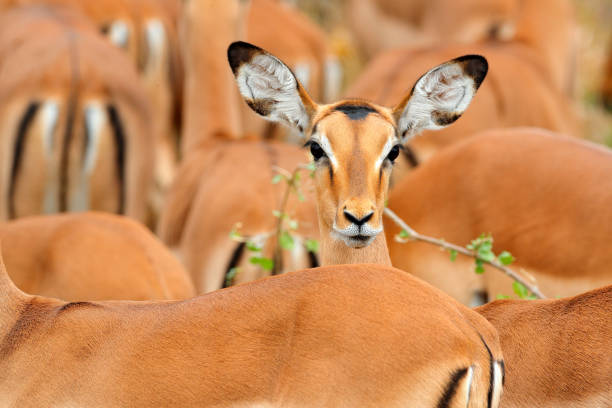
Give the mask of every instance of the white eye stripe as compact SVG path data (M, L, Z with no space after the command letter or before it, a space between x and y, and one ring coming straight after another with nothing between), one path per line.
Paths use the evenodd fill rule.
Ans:
M382 153L377 160L375 164L375 169L378 171L383 162L388 155L391 150L395 145L396 143L395 138L394 136L390 136L385 143L385 144L382 150Z
M333 168L338 168L338 162L334 154L328 139L325 135L320 132L312 136L312 140L318 143L324 151L332 164Z

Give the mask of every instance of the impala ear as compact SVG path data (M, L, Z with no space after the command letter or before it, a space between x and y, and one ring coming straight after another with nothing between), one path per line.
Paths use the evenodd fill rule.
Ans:
M228 60L234 74L240 92L248 105L257 113L267 119L276 122L280 122L295 128L301 132L308 128L310 121L316 110L316 105L308 95L291 70L279 59L260 48L245 42L233 42L228 49Z
M485 77L488 70L488 63L484 57L477 55L466 55L440 65L430 70L417 80L410 94L398 105L393 110L400 134L403 142L424 130L431 129L440 129L452 123L461 116L468 106Z

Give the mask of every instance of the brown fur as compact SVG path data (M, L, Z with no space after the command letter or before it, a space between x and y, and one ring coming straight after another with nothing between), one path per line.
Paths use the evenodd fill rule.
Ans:
M230 240L229 235L236 223L242 222L241 233L247 237L274 232L277 220L272 211L278 210L286 187L284 181L275 185L270 182L276 173L274 165L292 172L299 163L307 163L306 153L297 147L276 143L242 141L219 143L209 149L192 152L181 167L178 174L178 180L169 192L165 210L160 222L160 235L167 244L175 248L190 272L199 292L207 292L222 287L232 253L236 248L237 242ZM293 193L286 209L287 213L299 221L299 228L296 235L304 239L318 237L314 198L311 193L312 187L308 174L305 170L302 174L302 190L306 195L306 202L300 203ZM237 265L241 270L236 280L237 283L257 279L267 274L251 265L248 259L255 254L245 254ZM300 257L297 263L287 259L281 271L294 270L310 266L308 258ZM265 255L273 259L272 249L276 243L270 238L266 243Z
M352 96L364 97L383 104L397 103L422 73L444 60L463 54L477 54L485 56L489 63L489 73L478 92L469 109L454 125L437 131L426 131L409 141L410 147L414 149L420 161L425 161L442 148L462 140L478 131L499 127L524 126L536 126L571 135L580 134L570 101L549 82L545 69L541 69L539 57L528 48L518 44L490 44L469 46L442 46L419 51L399 50L391 51L381 55L369 65L358 80L345 94ZM403 161L394 174L394 180L400 180L410 166Z
M506 381L500 407L517 408L537 407L594 408L604 408L612 405L612 391L610 384L612 373L612 286L607 286L574 297L556 300L526 301L503 300L494 302L475 309L489 320L499 332L506 366Z
M5 262L10 271L10 277L18 287L28 293L74 301L93 300L142 300L185 299L194 295L193 285L185 270L168 250L143 226L127 218L101 213L81 213L50 216L29 217L0 225L0 238Z
M380 51L400 46L417 47L430 47L451 42L469 44L485 41L517 41L531 48L539 54L555 87L566 93L572 93L575 69L576 29L573 6L570 0L465 0L461 1L447 0L354 0L348 2L345 11L349 23L359 43L370 58Z
M2 268L0 308L0 400L2 404L26 407L58 404L96 406L103 400L105 406L155 406L171 404L182 406L363 406L436 406L454 372L465 367L474 367L474 380L469 407L485 408L489 383L490 358L480 337L485 339L495 358L501 358L494 331L484 318L447 298L444 294L395 269L373 265L330 267L298 272L239 286L182 302L103 302L72 304L53 299L25 295L13 287ZM464 391L460 382L460 392L449 401L449 407L463 406Z
M80 12L94 23L98 29L110 37L112 25L119 23L123 24L127 31L127 44L122 47L130 56L138 70L153 113L151 117L152 129L158 141L156 162L155 191L153 198L154 212L158 213L161 202L161 195L166 190L173 177L178 158L178 113L180 106L182 87L182 72L178 46L178 37L175 5L170 5L169 1L133 0L100 0L92 1L70 0L6 0L4 7L20 5L42 5L66 7ZM150 38L147 34L147 27L155 24L162 28L160 49L148 47Z
M516 257L515 269L523 268L535 276L543 293L550 297L569 296L611 283L610 265L612 260L608 237L612 234L612 216L605 208L612 199L612 185L609 175L612 171L612 153L606 149L539 129L509 129L484 132L447 149L408 175L395 187L390 196L389 205L398 215L419 232L465 246L482 233L492 233L495 253L507 250ZM500 294L513 295L511 279L496 271L488 271L483 275L474 275L473 261L459 257L455 264L448 261L448 254L423 243L397 243L392 238L400 230L389 222L387 232L393 266L412 272L467 304L475 290L485 289L491 299Z
M245 103L233 98L236 91L226 59L227 42L236 39L246 16L238 2L227 2L213 14L203 1L195 1L187 4L185 10L187 88L185 95L185 122L184 146L190 146L168 195L158 229L160 236L165 243L176 250L191 274L199 292L205 292L221 288L232 257L238 244L228 237L236 222L243 222L242 234L249 236L273 233L277 220L272 213L278 209L286 184L273 185L271 181L276 172L274 165L290 171L307 162L305 152L295 146L261 143L245 140L232 142L227 139L240 138L243 127L236 109ZM302 205L293 198L286 210L298 219L300 227L296 236L302 239L317 238L317 222L312 198ZM267 274L249 263L251 255L245 252L236 265L241 271L234 282L239 283L259 278ZM285 259L279 272L309 267L311 263L299 242L295 259ZM265 255L273 257L274 238L266 242ZM309 193L309 177L304 173L305 193Z
M29 8L6 13L2 20L0 55L10 53L11 58L2 58L0 88L2 103L0 114L4 118L1 133L3 142L0 150L5 163L0 173L4 201L0 207L0 215L4 219L50 211L80 210L89 209L123 213L144 221L147 215L147 197L152 177L153 155L152 146L155 142L149 126L150 111L131 64L120 52L103 40L87 22L73 13L45 8ZM57 101L58 111L57 121L50 138L44 139L40 109L24 135L20 169L11 183L11 171L18 127L28 105L37 101L42 104ZM100 130L98 148L89 140L87 151L96 151L90 176L82 169L85 164L85 110L90 102L96 102L105 121ZM118 143L110 108L116 112L124 143L122 150ZM43 140L51 140L52 150L44 156ZM46 195L56 203L44 206ZM12 183L14 195L9 196L8 191ZM14 211L8 211L11 200L14 204ZM124 161L120 160L119 151L123 151ZM36 162L36 166L26 164Z

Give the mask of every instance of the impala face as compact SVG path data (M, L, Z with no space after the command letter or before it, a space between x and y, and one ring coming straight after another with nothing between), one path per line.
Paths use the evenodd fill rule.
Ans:
M393 162L399 155L403 143L425 129L439 129L452 123L464 112L486 74L488 68L486 60L479 56L465 56L445 63L425 73L399 105L391 109L360 100L345 100L334 104L318 105L309 96L288 67L278 59L265 51L248 43L236 42L228 48L228 58L242 96L251 108L266 119L292 126L302 133L316 166L315 181L317 192L319 219L322 236L343 241L348 247L359 248L369 245L382 230L382 216Z
M314 120L308 135L307 145L316 165L315 182L317 190L319 217L321 223L333 238L342 240L347 246L358 248L368 245L382 230L382 217L389 179L393 163L399 154L401 146L392 118L385 108L380 108L362 101L345 101L338 104L326 107Z

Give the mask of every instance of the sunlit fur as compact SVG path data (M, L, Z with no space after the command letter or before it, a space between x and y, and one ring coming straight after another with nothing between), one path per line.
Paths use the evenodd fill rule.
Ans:
M168 249L144 226L128 218L106 213L84 212L80 213L27 217L0 224L0 239L2 243L2 254L12 279L18 287L28 293L63 299L67 301L119 300L148 300L181 299L193 296L195 292L190 278L183 267Z
M541 291L549 297L570 296L611 283L610 269L612 254L608 237L612 236L612 213L607 210L607 203L612 202L612 179L606 175L612 174L612 151L607 148L537 128L515 128L482 132L463 142L450 147L419 167L396 185L390 194L389 207L419 232L460 244L466 244L482 233L489 233L494 237L494 252L509 251L516 259L513 268L525 270L536 278ZM513 279L492 270L480 276L473 273L473 261L460 257L453 263L448 262L448 256L429 244L413 242L403 244L389 240L392 263L402 269L409 270L467 305L475 292L484 291L491 300L499 294L514 296ZM386 232L389 239L399 232L399 228L390 223Z
M76 12L42 7L29 7L4 13L2 19L0 48L1 64L0 89L5 96L0 105L0 127L2 163L0 174L0 187L4 198L0 205L0 218L5 219L48 212L94 210L123 213L144 221L147 216L147 200L152 180L155 136L151 131L149 106L135 70L124 54L99 35L96 28Z
M612 286L608 285L570 298L542 300L498 300L475 309L489 320L498 330L504 354L506 378L501 404L501 408L528 408L535 407L558 408L603 408L612 406L612 390L610 383L612 371Z
M393 146L399 143L389 111L381 107L374 108L381 113L370 113L362 120L353 120L341 111L334 111L334 104L323 108L313 120L316 125L316 132L309 135L308 142L318 142L326 152L328 158L322 158L317 162L316 181L320 227L322 231L329 231L332 237L342 241L350 247L359 248L370 244L382 230L382 216L392 165L385 157ZM359 228L345 217L344 210L359 219L373 212L371 220ZM353 238L359 234L370 238L366 241L360 241ZM355 101L356 105L366 102Z

